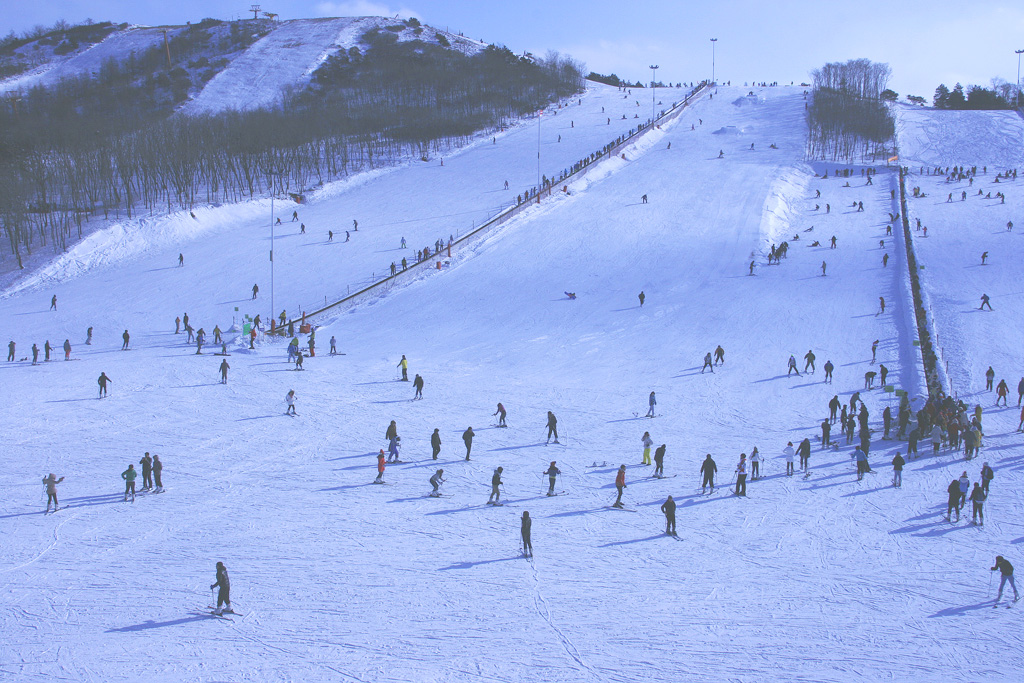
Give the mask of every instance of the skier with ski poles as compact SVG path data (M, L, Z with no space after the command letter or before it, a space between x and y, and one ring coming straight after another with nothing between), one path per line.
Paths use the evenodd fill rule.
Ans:
M547 425L548 431L546 443L548 443L553 435L555 444L559 444L557 430L557 420L554 414L550 410L547 413Z
M669 495L661 507L661 511L665 514L666 520L666 529L665 533L672 536L676 536L676 519L675 521L676 504L671 495Z
M746 454L744 453L740 455L740 460L735 471L737 476L734 495L746 497L746 481L747 473Z
M625 484L626 465L621 465L616 475L615 484L617 491L617 498L615 503L611 506L622 509L623 507L621 500L626 483Z
M552 496L556 495L554 490L555 488L557 476L561 474L560 470L556 467L556 461L551 461L548 469L542 473L549 476L549 488L546 496Z
M506 411L501 402L497 403L497 411L491 416L499 416L497 427L507 427L506 420Z
M46 488L47 498L47 513L50 509L50 504L52 500L55 513L59 507L56 486L64 480L63 476L58 479L55 474L51 473L48 476L43 478L42 481Z
M216 567L216 582L210 586L211 591L215 588L219 588L217 599L217 605L213 613L218 616L224 613L233 613L230 598L230 580L225 565L221 562L217 562Z
M1002 556L996 556L995 565L989 570L992 571L1000 570L1001 578L994 607L998 604L1001 599L1003 590L1005 583L1009 582L1014 591L1014 602L1019 601L1019 595L1015 583L1013 575L1013 565Z

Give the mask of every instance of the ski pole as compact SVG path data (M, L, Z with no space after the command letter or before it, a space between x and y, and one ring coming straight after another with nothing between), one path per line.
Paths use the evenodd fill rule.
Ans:
M990 571L989 575L989 579L987 593L987 599L991 599L991 590L993 573Z

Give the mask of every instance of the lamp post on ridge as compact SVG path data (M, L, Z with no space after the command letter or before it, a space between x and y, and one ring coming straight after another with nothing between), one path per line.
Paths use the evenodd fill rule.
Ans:
M713 66L712 75L712 84L716 83L715 82L715 47L718 40L717 38L709 38L712 43L712 53L713 51L712 60L712 68Z
M1021 56L1024 50L1014 50L1018 57L1018 64L1016 86L1016 95L1015 108L1020 109L1020 76Z
M660 68L660 65L652 65L649 67L652 71L652 125L656 118L655 113L655 100L656 78L656 70Z

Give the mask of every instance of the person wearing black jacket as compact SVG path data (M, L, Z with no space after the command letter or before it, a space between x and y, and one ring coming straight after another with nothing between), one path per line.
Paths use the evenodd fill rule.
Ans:
M551 461L549 468L543 473L549 476L549 489L546 495L551 496L555 495L554 491L556 483L556 477L561 474L560 470L556 467L556 461Z
M797 449L797 453L799 457L800 466L802 471L807 472L809 468L809 459L811 451L811 445L809 439L805 438L799 445Z
M147 451L140 461L142 468L142 473L143 483L142 490L148 490L153 487L152 474L152 459L149 453Z
M432 456L436 461L441 450L441 442L439 434L439 430L440 429L436 428L431 436Z
M230 582L227 570L222 562L217 562L216 567L216 582L210 586L211 590L219 586L217 601L217 606L214 613L218 615L224 612L233 613L230 600ZM226 604L226 608L221 607Z
M661 511L666 515L666 534L674 536L676 535L676 523L675 518L676 504L671 495L669 495L661 507Z
M998 570L1002 573L997 596L995 602L998 603L1001 599L1004 586L1008 580L1014 591L1014 603L1019 599L1019 595L1015 585L1013 574L1014 569L1011 563L1002 556L996 556L995 565L989 570L994 571Z
M905 462L905 461L898 450L892 461L894 471L893 478L893 486L901 489L902 479L902 472Z
M547 423L548 433L546 443L550 441L552 434L554 437L554 443L558 444L557 419L551 411L548 411L547 416Z
M533 557L533 552L531 536L532 520L527 511L524 511L521 520L521 536L523 544L523 550L524 556Z
M663 478L663 462L667 445L661 444L655 451L654 457L655 469L653 476L656 478Z
M711 455L707 453L705 460L702 464L700 470L703 476L702 487L702 494L709 485L712 493L714 492L714 478L717 471L717 466Z
M501 475L504 469L500 466L494 470L491 483L492 490L488 500L488 504L494 503L495 504L500 504L500 490L499 488L503 483L501 479Z
M983 508L983 504L987 497L987 495L981 487L981 483L975 482L974 487L969 497L972 502L972 523L980 525L984 525Z
M951 521L951 513L955 510L957 513L957 523L959 520L959 500L961 495L959 479L953 479L951 483L947 488L948 498L948 503L946 521Z
M466 447L466 461L470 460L470 454L472 445L472 441L475 434L472 429L472 427L468 427L465 431L462 436Z

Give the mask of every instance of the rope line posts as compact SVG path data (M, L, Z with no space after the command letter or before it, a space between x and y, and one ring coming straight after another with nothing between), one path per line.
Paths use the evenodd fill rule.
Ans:
M554 189L561 183L567 184L584 177L598 161L614 156L662 123L677 115L699 97L710 89L708 82L703 81L686 95L682 101L674 103L669 109L665 110L655 119L606 144L600 151L594 152L559 173L557 177L547 179L542 188L531 188L529 197L511 206L452 242L444 251L448 253L455 247L466 244L486 231L504 223L540 201L542 197L550 197ZM430 257L408 265L406 269L377 279L338 300L289 320L275 329L272 334L283 335L290 324L308 323L314 318L329 313L341 312L342 307L355 305L370 294L386 293L401 279L418 276L421 268L435 264L439 259Z

